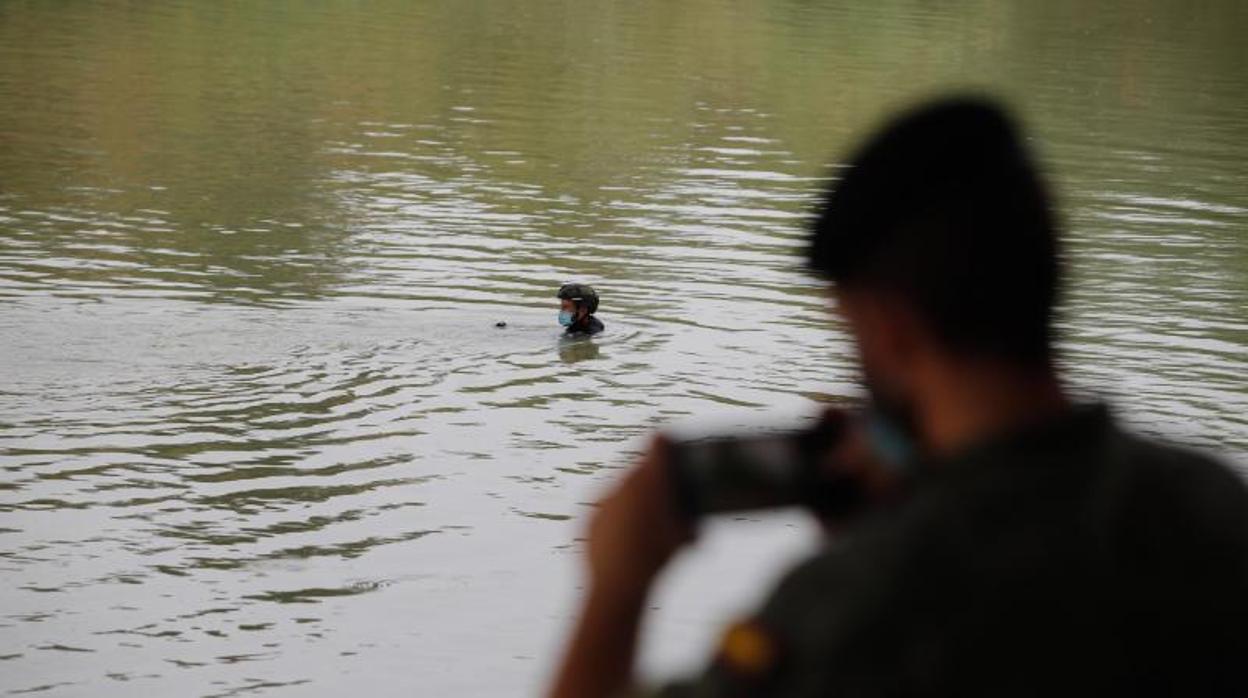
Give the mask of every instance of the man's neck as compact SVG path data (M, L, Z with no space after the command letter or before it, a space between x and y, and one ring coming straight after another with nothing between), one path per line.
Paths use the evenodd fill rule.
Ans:
M1069 402L1053 369L1049 366L1031 367L979 361L941 363L925 373L925 398L917 405L919 426L924 444L932 454L950 455L984 440L1031 426L1061 415L1069 409Z

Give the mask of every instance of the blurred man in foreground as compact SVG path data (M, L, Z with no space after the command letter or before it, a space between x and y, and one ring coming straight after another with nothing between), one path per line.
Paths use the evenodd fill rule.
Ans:
M1248 694L1248 494L1238 477L1206 457L1127 434L1102 405L1073 405L1056 375L1052 318L1062 274L1054 218L1042 183L1011 122L993 105L971 99L937 102L902 117L867 144L829 193L814 225L810 264L832 282L836 309L855 341L874 417L859 419L827 466L864 480L863 502L836 521L837 543L793 570L755 614L732 626L702 676L657 691L656 696L864 696L1139 695L1227 696ZM693 524L675 511L667 449L660 440L601 504L590 526L587 548L589 579L582 612L551 695L557 698L588 698L638 693L632 672L637 634L650 585L674 552L692 538Z

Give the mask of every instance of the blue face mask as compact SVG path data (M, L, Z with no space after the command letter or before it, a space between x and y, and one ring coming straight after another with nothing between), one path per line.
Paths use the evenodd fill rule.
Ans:
M896 422L877 411L868 411L866 426L869 442L878 457L887 465L899 470L906 470L917 456L917 449L911 434Z
M573 313L569 311L560 311L558 315L558 321L561 326L567 327L572 325L574 321Z

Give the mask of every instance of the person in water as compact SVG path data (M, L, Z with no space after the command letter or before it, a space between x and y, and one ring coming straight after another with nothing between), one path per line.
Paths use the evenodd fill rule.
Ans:
M569 335L592 335L602 332L605 328L604 324L593 315L599 307L599 297L596 291L588 285L577 283L567 283L560 287L556 295L561 304L558 320L560 324L566 328L565 333Z

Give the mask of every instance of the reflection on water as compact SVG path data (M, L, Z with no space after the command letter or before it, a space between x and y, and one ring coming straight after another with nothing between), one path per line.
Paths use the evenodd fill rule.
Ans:
M850 346L826 314L819 283L797 270L806 211L834 155L894 106L947 85L981 84L1017 102L1060 184L1076 277L1064 315L1065 355L1080 390L1111 394L1140 429L1223 450L1248 466L1248 243L1248 199L1242 186L1248 116L1244 7L1228 0L1194 9L1164 2L1034 5L898 1L839 8L781 0L743 4L492 0L486 3L254 4L0 3L0 567L0 689L57 695L410 693L475 697L532 692L544 673L578 579L574 541L587 503L655 425L696 414L804 413L854 393ZM665 672L702 656L716 623L756 595L772 563L801 549L810 532L790 518L717 526L661 592L646 667ZM575 277L601 290L607 334L567 341L554 321L554 289Z
M600 351L598 345L592 338L562 338L559 344L559 356L562 361L569 364L596 359L600 358Z

